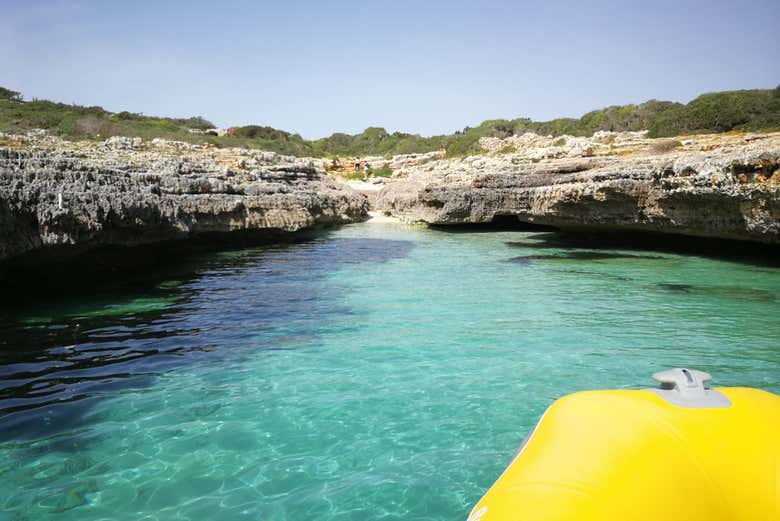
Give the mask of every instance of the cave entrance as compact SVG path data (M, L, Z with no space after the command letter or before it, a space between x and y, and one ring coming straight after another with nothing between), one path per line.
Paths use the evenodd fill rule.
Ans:
M495 214L491 222L492 227L526 231L558 231L558 229L552 226L533 223L521 220L516 214Z

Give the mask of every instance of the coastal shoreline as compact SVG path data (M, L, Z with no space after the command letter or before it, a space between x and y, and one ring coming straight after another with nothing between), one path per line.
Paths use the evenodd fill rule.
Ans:
M489 223L510 218L523 223L552 226L570 232L639 233L646 232L774 244L780 244L780 133L682 136L675 140L652 140L636 133L603 133L590 139L569 137L554 139L550 136L527 135L486 143L486 153L480 156L433 161L407 169L380 190L372 209L397 217L406 222L439 225ZM508 153L489 153L509 146L515 147Z
M690 241L692 251L753 252L763 258L764 245L780 245L780 133L690 136L677 141L670 150L658 150L659 141L645 138L641 133L603 133L592 138L558 138L531 135L485 141L483 155L458 158L407 155L376 163L394 168L392 177L347 180L327 172L327 160L292 157L246 149L224 149L169 141L113 138L101 143L64 141L40 131L22 136L3 135L5 146L0 149L0 273L6 279L50 272L56 280L82 263L94 272L117 273L146 266L176 250L179 254L300 240L301 233L351 223L381 224L400 223L445 227L475 225L482 231L493 228L555 230L597 248L600 241L619 236L621 244L678 247ZM510 141L515 147L511 153L500 153Z
M368 202L365 197L331 178L318 161L242 149L222 149L161 140L120 139L112 138L102 143L65 141L44 134L4 137L13 144L0 149L0 263L13 263L18 259L34 257L55 261L106 246L137 246L187 239L220 241L220 235L276 239L301 231L361 221L367 217Z

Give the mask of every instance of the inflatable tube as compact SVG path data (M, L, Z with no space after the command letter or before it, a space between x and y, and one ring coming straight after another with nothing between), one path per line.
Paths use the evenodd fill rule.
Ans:
M706 389L703 384L711 378L707 373L679 368L653 375L661 384L661 389L590 391L564 396L549 408L506 470L473 509L467 521L608 521L654 521L678 519L688 521L780 521L780 396L752 388Z

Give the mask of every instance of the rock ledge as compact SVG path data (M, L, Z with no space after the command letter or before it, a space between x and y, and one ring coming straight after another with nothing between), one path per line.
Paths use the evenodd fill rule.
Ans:
M535 141L526 135L512 140L514 153L486 155L439 161L399 173L399 178L378 192L374 209L405 221L435 224L488 223L501 216L515 216L521 221L570 229L585 228L604 231L645 231L753 241L772 244L780 243L780 133L763 135L726 135L688 136L682 141L645 139L636 133L629 136L631 149L596 148L578 138L572 141L572 149L557 150L551 156L545 142L542 155L539 147L517 148L518 143ZM502 143L485 143L492 150L502 149ZM558 138L563 147L567 140Z
M162 140L147 143L138 138L112 138L102 143L63 141L38 132L23 136L0 135L0 262L34 252L42 252L64 246L82 251L105 245L140 245L213 233L252 231L286 234L307 228L360 221L367 217L368 203L365 197L329 177L320 162L243 149L219 149Z

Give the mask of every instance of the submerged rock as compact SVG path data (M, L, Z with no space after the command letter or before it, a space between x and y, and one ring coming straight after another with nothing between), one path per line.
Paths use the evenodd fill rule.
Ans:
M636 259L653 260L665 260L665 257L654 255L638 255L623 253L614 253L595 251L587 251L571 250L562 253L541 255L540 254L519 256L510 258L509 262L521 264L527 264L533 261L551 261L564 260L587 261L616 260Z
M745 287L733 286L696 286L687 284L673 283L660 283L656 285L658 289L669 292L675 293L701 295L711 297L741 300L756 302L771 302L775 301L775 294L768 290Z

